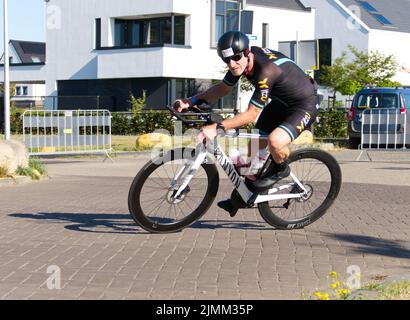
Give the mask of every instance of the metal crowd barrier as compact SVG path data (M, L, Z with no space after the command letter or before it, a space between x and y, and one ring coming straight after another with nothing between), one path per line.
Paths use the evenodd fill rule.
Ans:
M53 155L103 153L109 158L109 154L112 150L111 127L111 113L107 110L70 110L68 111L26 111L23 115L23 138L30 155Z
M360 158L364 150L405 150L410 143L410 123L406 112L401 113L399 109L365 109L361 116L361 144L360 146L361 152L358 158Z

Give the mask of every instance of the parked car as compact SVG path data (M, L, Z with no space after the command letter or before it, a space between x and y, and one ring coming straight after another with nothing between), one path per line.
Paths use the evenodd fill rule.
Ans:
M352 148L356 148L361 144L362 124L362 114L364 110L371 109L377 109L382 114L396 115L397 114L407 114L410 118L410 88L404 87L399 87L395 88L368 88L360 90L354 97L351 107L348 113L348 119L349 123L348 127L349 139L349 144ZM365 133L374 132L387 133L402 132L403 126L392 123L377 124L369 125L365 125L363 129ZM410 137L410 128L407 128L407 133L406 137Z

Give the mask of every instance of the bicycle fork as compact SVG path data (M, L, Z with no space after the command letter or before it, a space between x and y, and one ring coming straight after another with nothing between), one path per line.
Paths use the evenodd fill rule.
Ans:
M172 181L170 186L170 190L171 189L177 188L179 179L188 171L182 183L179 187L176 193L171 197L175 200L178 200L182 196L184 191L185 191L196 172L205 160L207 156L207 152L203 150L196 158L194 162L190 161L186 161L186 162L179 172L177 173L175 177Z

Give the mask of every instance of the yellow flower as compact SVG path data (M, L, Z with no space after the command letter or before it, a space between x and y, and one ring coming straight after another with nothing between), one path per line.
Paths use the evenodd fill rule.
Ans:
M338 272L331 271L333 272L329 272L329 274L333 280L337 279L339 277L337 273Z
M319 299L317 300L329 300L329 295L328 293L324 293L318 292L316 294L315 292L315 296Z
M336 289L341 286L341 283L338 281L331 284L332 289Z
M338 295L343 296L348 296L350 293L351 292L347 289L341 289L337 291Z

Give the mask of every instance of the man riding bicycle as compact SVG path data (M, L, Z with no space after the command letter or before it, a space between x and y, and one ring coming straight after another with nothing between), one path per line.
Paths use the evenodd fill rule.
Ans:
M174 104L179 111L203 102L210 103L219 99L228 94L243 74L252 83L255 89L247 110L229 119L224 120L220 123L206 126L202 128L198 140L201 141L206 138L214 140L218 129L225 130L236 129L248 124L256 122L255 128L263 134L269 135L267 140L260 141L260 148L265 148L268 144L274 163L261 178L254 181L247 181L247 185L254 190L261 190L268 189L278 180L289 176L290 170L287 161L290 154L288 146L293 141L305 130L309 128L315 120L319 109L317 90L317 83L310 77L291 60L280 52L258 47L249 47L249 39L244 33L237 31L229 31L219 39L217 49L218 54L226 64L229 69L222 82L197 95L190 98L177 100ZM238 210L230 200L226 200L217 205L233 214Z

